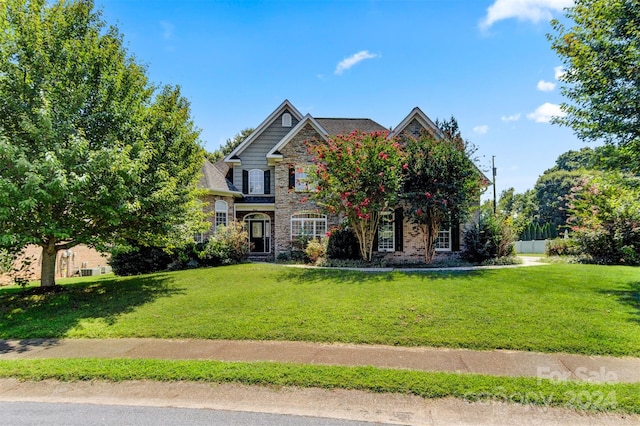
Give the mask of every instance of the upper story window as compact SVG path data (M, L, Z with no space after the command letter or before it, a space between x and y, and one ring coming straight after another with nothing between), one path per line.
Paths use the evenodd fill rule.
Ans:
M228 226L228 203L222 200L215 201L215 226L216 228L221 225Z
M296 166L294 174L295 179L295 183L294 187L295 191L301 191L301 192L309 190L309 184L307 176L307 168L300 166Z
M242 170L242 193L252 195L262 195L271 194L271 170L252 169L250 170Z
M253 169L249 171L249 194L264 194L264 171L259 169Z
M304 166L296 165L298 166L291 165L289 168L289 191L293 190L297 192L306 192L311 191L314 186L308 174L311 165L302 165Z
M288 113L284 113L282 116L282 127L292 127L292 118L291 114Z

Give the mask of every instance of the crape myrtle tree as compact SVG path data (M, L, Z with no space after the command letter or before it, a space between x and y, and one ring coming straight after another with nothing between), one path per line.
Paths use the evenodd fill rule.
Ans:
M407 160L404 169L404 185L401 197L406 201L407 215L421 230L424 246L424 259L428 264L432 261L435 251L435 244L440 230L464 220L472 206L479 203L480 192L483 185L483 175L476 167L470 158L471 148L461 137L456 120L453 118L437 124L443 132L437 135L424 131L419 138L405 138L404 149Z
M566 9L566 17L574 22L569 28L557 20L551 21L555 33L548 35L553 48L564 62L566 72L562 78L564 85L562 92L570 102L561 104L561 108L568 114L564 117L559 117L554 121L571 127L582 140L602 140L624 147L635 147L636 171L640 170L639 158L637 152L640 147L640 51L640 2L627 0L575 0L574 5Z
M330 212L341 214L347 223L353 230L359 242L361 257L366 261L371 261L375 236L380 220L381 214L396 205L401 185L402 152L399 143L393 138L388 138L388 132L365 133L356 131L350 134L329 137L327 141L311 141L308 147L316 166L309 170L309 179L316 187L312 194L321 206L326 207Z
M123 47L123 37L115 27L106 25L90 0L47 2L43 0L4 0L0 12L0 246L15 250L32 243L42 247L41 287L55 286L55 261L57 252L82 243L101 249L126 240L167 246L192 233L201 220L196 194L196 184L203 157L197 130L190 119L189 104L175 87L154 88L148 81L144 70Z

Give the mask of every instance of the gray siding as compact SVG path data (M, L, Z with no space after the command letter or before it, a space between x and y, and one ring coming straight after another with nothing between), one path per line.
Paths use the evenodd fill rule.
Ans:
M266 154L299 123L293 115L292 118L292 127L282 127L282 116L285 112L291 114L287 109L282 114L278 115L274 121L239 155L242 163L241 167L234 167L234 184L238 189L242 190L242 170L260 169L261 170L271 170L271 188L270 195L275 195L275 168L267 165Z

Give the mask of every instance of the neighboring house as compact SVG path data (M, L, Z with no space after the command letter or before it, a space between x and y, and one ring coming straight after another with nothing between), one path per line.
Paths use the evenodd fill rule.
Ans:
M308 114L304 116L286 99L235 149L220 162L215 165L205 161L200 187L208 190L207 200L212 225L225 224L233 219L246 223L253 258L275 259L278 254L289 251L294 240L301 236L323 237L331 227L339 224L339 218L319 208L310 197L305 184L306 168L313 164L305 142L313 140L324 141L328 135L346 134L358 129L363 132L388 131L385 127L369 119L315 118ZM424 258L422 237L419 229L402 216L402 208L398 208L384 216L379 227L376 247L388 260L400 262L409 261L419 261ZM392 135L419 136L421 132L427 131L437 135L442 134L435 125L417 106L393 130ZM436 247L437 252L454 252L460 250L460 226L440 231Z
M109 263L110 254L106 253L102 253L85 245L77 245L68 250L62 250L57 253L55 278L62 278L84 276L93 276L112 272ZM14 270L22 270L22 262L26 260L30 263L29 267L16 274L20 277L31 280L40 279L41 275L41 265L42 247L35 245L27 245L13 265ZM5 284L10 284L13 278L7 274L0 274L0 285Z

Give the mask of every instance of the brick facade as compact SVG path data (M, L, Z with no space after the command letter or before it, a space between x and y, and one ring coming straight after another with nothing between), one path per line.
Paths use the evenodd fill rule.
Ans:
M277 231L275 235L275 251L276 255L291 248L291 218L293 214L302 213L314 213L327 214L327 231L339 223L336 215L332 215L325 211L321 211L313 200L309 200L309 193L297 191L290 187L290 172L296 168L312 165L311 157L307 149L307 142L322 138L310 124L306 124L281 151L284 161L277 163L275 167L275 205L276 203L274 226Z
M227 222L229 223L234 220L234 198L231 196L226 196L210 194L206 194L199 199L204 203L203 210L206 216L206 220L211 224L210 229L203 233L203 236L205 240L215 234L215 205L216 201L225 201L227 204Z

